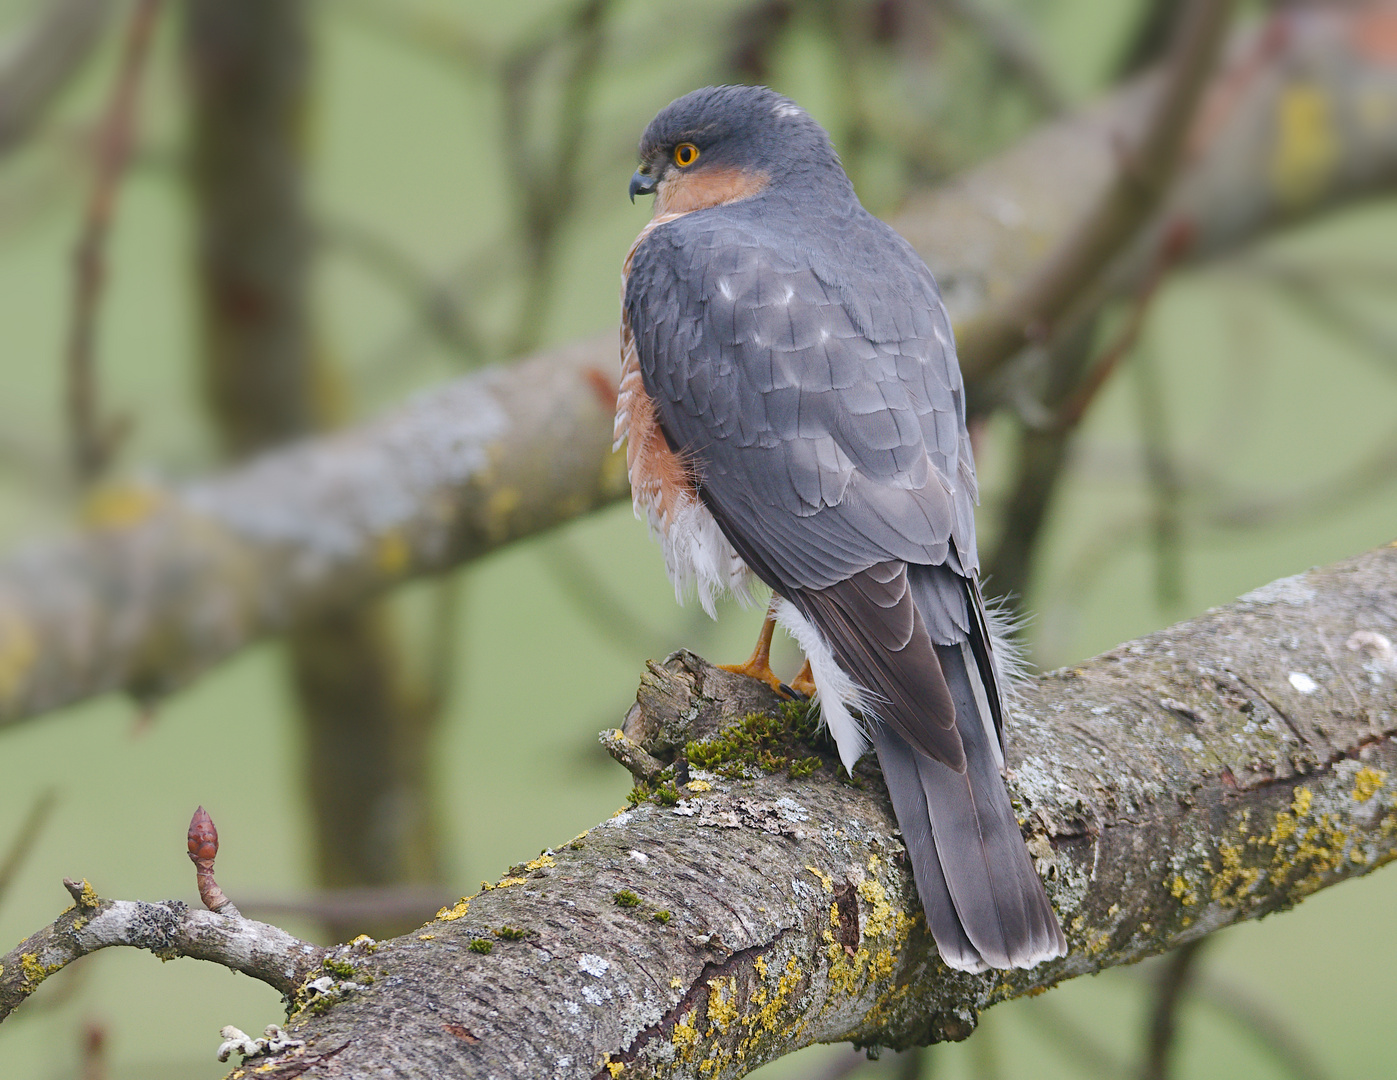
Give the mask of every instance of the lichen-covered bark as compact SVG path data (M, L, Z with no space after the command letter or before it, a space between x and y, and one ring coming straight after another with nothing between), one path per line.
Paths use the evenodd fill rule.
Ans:
M277 927L251 920L192 909L179 900L152 902L101 899L86 882L70 884L76 902L53 923L32 935L0 959L0 1021L24 1002L52 974L84 956L111 947L139 947L167 960L179 956L213 961L273 985L289 998L309 979L321 973L325 949L302 942ZM350 950L337 949L337 956Z
M522 866L414 933L381 944L346 973L361 989L324 995L289 1025L307 1043L257 1075L286 1076L332 1050L337 1074L361 1077L734 1077L811 1042L844 1040L897 1047L968 1036L985 1007L1084 974L1167 950L1230 923L1290 907L1318 889L1378 868L1397 854L1397 555L1396 545L1262 588L1225 607L1028 684L1010 726L1009 782L1027 839L1069 937L1069 956L1029 971L964 974L941 966L925 929L881 779L867 758L851 784L839 778L831 757L797 780L789 756L742 775L708 755L713 773L690 767L688 779ZM625 731L657 759L747 713L766 691L685 653L649 670Z
M409 576L443 570L625 495L624 462L609 452L616 344L609 336L546 357L462 379L363 426L275 451L223 476L173 489L128 485L99 492L88 506L89 529L21 551L0 566L0 726L108 690L123 689L144 697L176 688L252 640L287 629L295 620L381 592Z
M180 490L117 488L98 495L91 509L94 528L0 562L0 726L106 690L156 693L187 681L245 644L329 607L355 603L410 576L435 572L624 496L624 471L608 453L616 362L615 335L607 334L512 369L463 379L363 428L268 457L244 470ZM1275 33L1235 45L1245 64L1231 68L1205 107L1210 125L1159 218L1111 271L1115 289L1128 290L1154 265L1167 230L1186 223L1192 258L1220 255L1275 227L1392 187L1397 175L1397 125L1374 122L1397 111L1397 67L1386 61L1369 21L1393 17L1379 9L1309 13L1302 19L1277 18ZM959 326L1013 290L1113 175L1115 134L1136 124L1147 103L1148 84L1137 82L1075 116L1054 122L992 161L913 199L894 223L930 262Z

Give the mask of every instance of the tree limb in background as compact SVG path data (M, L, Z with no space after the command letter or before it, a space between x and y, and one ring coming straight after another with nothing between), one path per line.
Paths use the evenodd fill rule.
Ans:
M203 362L213 414L226 449L235 457L260 452L331 425L341 412L338 380L318 345L309 304L312 228L306 208L305 128L312 74L308 5L290 0L194 0L189 4L184 47L195 90L191 118L194 205L201 240L198 267L202 306ZM441 879L440 822L430 774L431 738L446 691L413 679L394 614L383 600L358 597L292 618L287 644L304 745L302 773L313 830L314 863L319 885L332 889L437 882ZM376 933L402 929L403 922L382 921L368 927ZM354 924L330 923L330 936L345 936Z
M181 685L253 640L284 630L297 618L374 595L410 577L442 570L625 496L624 469L608 452L617 359L614 333L458 381L376 421L284 451L223 476L177 489L116 487L93 498L91 528L0 561L0 725L115 688L150 697ZM1362 127L1361 109L1397 108L1397 68L1355 50L1354 16L1327 11L1299 21L1267 68L1234 94L1226 122L1171 195L1159 220L1192 223L1191 260L1218 255L1275 228L1397 183L1397 126ZM930 261L956 318L964 321L1035 267L1035 252L1099 194L1114 170L1109 134L1148 102L1134 86L1083 114L1055 123L995 160L912 202L895 223ZM1301 177L1278 118L1291 115L1296 93L1330 101L1325 142L1334 152ZM1132 292L1157 259L1163 233L1152 228L1110 275L1121 289Z
M1182 945L1167 958L1159 977L1149 1028L1144 1060L1140 1073L1141 1080L1167 1080L1175 1073L1172 1066L1177 1041L1178 1011L1191 982L1197 980L1199 958L1209 939L1195 938Z
M39 838L57 806L58 800L56 789L49 787L40 793L21 822L18 829L9 841L9 846L0 860L0 901L2 901L27 858L34 849Z
M1031 36L1012 14L997 4L986 3L981 0L939 0L939 6L964 23L985 42L997 62L1018 81L1040 111L1047 116L1057 114L1067 106L1067 99L1052 72L1037 49Z
M1102 197L1012 295L957 329L958 351L967 380L981 379L1015 355L1028 342L1045 339L1081 292L1089 288L1116 255L1122 251L1164 198L1183 149L1186 135L1225 39L1233 5L1229 0L1191 0L1180 21L1174 46L1157 87L1152 87L1153 99L1146 123L1133 144L1122 148L1115 176Z
M58 0L41 6L37 19L15 40L5 43L4 57L0 59L0 157L12 151L30 134L49 105L67 85L91 53L104 31L113 7L111 0Z
M413 575L441 571L619 498L627 492L623 459L609 452L615 388L615 339L607 337L522 364L469 376L367 425L269 453L219 478L178 488L114 487L96 495L89 506L90 530L22 552L0 568L0 725L105 690L126 689L142 698L161 694L188 680L249 642L321 612L376 595Z
M132 148L136 118L137 93L160 7L160 0L138 0L131 14L118 74L99 130L92 191L87 202L81 234L73 254L74 290L66 358L66 401L71 464L76 479L84 485L96 479L105 468L126 425L101 417L95 350L98 308L106 276L105 248L115 210L116 199Z
M294 1014L288 1031L305 1044L257 1066L275 1077L333 1050L344 1074L408 1078L668 1076L725 1080L816 1041L899 1048L971 1035L984 1008L1073 978L1177 948L1236 922L1286 909L1319 890L1397 860L1397 655L1397 544L1260 588L1225 607L1028 683L1011 723L1008 783L1032 851L1069 938L1069 955L1029 971L962 973L941 965L925 927L885 789L870 758L844 783L832 754L802 742L799 728L752 718L753 707L782 708L765 687L683 653L650 667L624 734L656 757L685 750L690 781L641 789L633 808L526 864L409 935L356 952L330 974L356 984ZM74 884L80 905L4 960L10 1008L18 971L57 962L85 941L75 923L94 907ZM178 953L192 930L248 922L179 916L166 905L149 913ZM262 966L287 993L305 995L316 971Z

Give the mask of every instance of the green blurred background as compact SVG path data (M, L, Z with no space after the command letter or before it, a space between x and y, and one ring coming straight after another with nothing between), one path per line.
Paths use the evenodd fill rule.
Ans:
M691 87L732 76L732 31L753 3L626 2L606 8L601 62L587 83L585 132L574 147L564 138L567 50L540 61L526 132L535 172L575 170L576 193L555 236L553 285L537 318L520 317L530 280L515 251L525 210L502 149L510 127L500 79L474 59L550 33L576 6L556 0L399 4L391 0L328 0L308 8L312 68L304 131L310 209L323 235L315 250L312 306L317 346L336 379L340 420L364 417L474 366L615 326L620 259L650 211L625 200L635 139L656 109ZM1151 310L1141 345L1088 413L1034 563L1029 634L1035 663L1052 668L1227 600L1257 585L1394 539L1397 484L1379 476L1336 505L1306 506L1302 493L1336 486L1397 428L1397 204L1388 196L1266 240L1265 253L1314 266L1360 262L1372 268L1347 295L1347 310L1388 347L1363 349L1234 259L1173 276ZM623 804L630 778L598 749L595 734L624 714L644 659L686 644L719 661L746 656L760 613L725 607L716 626L675 605L659 553L623 505L394 597L395 634L411 665L450 627L450 675L431 759L443 827L440 893L451 897L594 824ZM302 898L316 891L301 731L280 645L257 645L148 712L114 695L0 731L0 854L44 791L56 791L56 807L0 904L0 940L7 948L67 905L60 878L85 876L107 897L193 897L183 831L196 804L210 808L223 840L218 880L234 900ZM178 4L163 9L140 92L137 148L118 201L96 343L105 406L134 420L109 474L179 480L219 468L221 456L201 395L192 273L192 206L182 166L188 117ZM83 495L67 478L61 361L72 307L71 258L90 181L90 140L118 69L123 7L109 34L23 149L0 161L0 541L11 550L79 521ZM838 19L875 18L887 6L848 2L794 4L768 46L766 78L830 127L871 210L891 214L908 190L987 157L1042 121L1046 108L1000 69L973 22L926 4L931 48L842 48ZM1330 1076L1397 1076L1397 877L1390 871L1319 894L1294 912L1222 933L1204 957L1203 993L1184 1008L1177 1076L1244 1078L1288 1075L1235 1010L1247 1009L1299 1039ZM80 1076L85 1030L98 1025L111 1078L215 1077L219 1026L256 1031L283 1015L273 990L210 965L114 951L65 970L0 1029L0 1077ZM992 1009L968 1044L930 1050L926 1076L1117 1076L1140 1053L1151 984L1147 965L1075 981L1045 996ZM1084 102L1111 84L1150 9L1144 0L984 0L1022 29L1067 102ZM1184 460L1209 459L1230 493L1299 493L1278 520L1221 522L1185 511L1177 542L1161 555L1142 463L1141 386L1158 379L1169 444ZM983 536L994 536L1018 426L998 415L982 437ZM422 327L420 281L453 280L477 344L465 349ZM912 161L885 134L860 128L849 94L858 84L876 114L889 99L935 134ZM762 1077L818 1076L849 1051L822 1046L767 1067ZM28 24L34 3L0 0L0 34ZM621 617L601 619L587 598L601 590ZM310 918L277 918L305 936L322 932Z

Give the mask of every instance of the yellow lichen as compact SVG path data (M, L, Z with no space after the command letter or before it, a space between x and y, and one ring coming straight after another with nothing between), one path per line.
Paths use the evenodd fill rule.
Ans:
M1387 778L1387 772L1369 767L1362 767L1354 777L1355 785L1352 796L1355 801L1361 803L1369 801L1372 797L1380 791Z
M492 493L487 501L485 523L486 530L492 538L502 539L508 534L510 518L523 502L522 494L518 488L510 486L503 486Z
M530 861L525 864L525 870L530 872L538 870L542 868L552 868L556 866L556 862L552 855L545 852L535 859Z
M879 938L894 932L894 911L889 902L885 888L876 880L869 878L860 883L858 890L859 894L870 907L865 923L864 935L868 937Z
M39 652L36 636L28 624L14 616L0 617L0 702L12 698L18 693L37 660Z
M669 981L670 988L678 989L683 986L682 980L677 976L672 976Z
M386 533L378 539L374 549L374 563L380 573L390 578L399 576L409 567L411 550L407 540L399 530L393 530Z
M728 1027L738 1016L736 1001L737 996L736 981L734 977L728 977L727 981L721 978L708 980L709 993L707 1014L711 1029L716 1026L719 1032L726 1034ZM723 996L726 988L730 996Z
M695 793L700 793L707 792L712 790L712 785L704 780L698 779L689 781L685 786L688 791Z
M366 934L359 934L348 943L350 947L357 948L369 953L375 952L379 944L375 939Z
M603 1058L603 1066L605 1069L614 1080L622 1074L624 1070L624 1063L617 1061L612 1061L609 1054Z
M764 980L767 976L767 965L764 956L759 954L754 961L754 968L760 978Z
M417 940L425 942L435 940L436 936L435 934L427 933L417 935Z
M1191 906L1197 902L1197 895L1186 880L1180 875L1176 875L1169 884L1170 893L1185 906Z
M1270 165L1271 180L1281 201L1292 206L1306 203L1318 196L1330 178L1340 155L1340 145L1334 121L1331 97L1325 89L1314 83L1298 83L1284 89L1278 106L1277 123L1277 138Z
M869 976L876 980L884 978L892 974L896 967L896 955L889 949L882 949L874 953L869 963Z
M24 978L22 989L27 993L31 992L49 976L61 969L63 965L58 963L45 967L39 960L36 953L25 953L20 955L20 968Z
M1245 896L1249 895L1261 877L1261 870L1244 865L1243 858L1244 848L1240 845L1221 843L1218 848L1221 868L1214 878L1211 890L1212 899L1227 907L1236 907Z
M467 914L469 907L469 899L463 898L450 908L443 907L435 917L437 921L448 922L458 920Z
M804 868L817 878L826 892L833 892L833 880L831 876L811 865L806 865Z
M686 1063L691 1061L695 1050L700 1040L700 1036L694 1025L694 1018L692 1012L684 1018L676 1022L671 1039L676 1051L676 1058L681 1062Z
M140 523L149 518L166 499L166 493L149 485L137 483L122 483L102 487L93 492L84 503L82 513L85 524L97 529L123 529Z
M776 1032L779 1015L792 998L801 980L800 968L796 959L792 957L788 959L783 974L778 978L776 988L769 994L762 988L760 1001L753 995L753 1003L759 1006L755 1014L749 1021L750 1025L768 1033ZM744 1045L755 1044L756 1038L754 1034ZM763 976L765 979L765 965L763 965Z

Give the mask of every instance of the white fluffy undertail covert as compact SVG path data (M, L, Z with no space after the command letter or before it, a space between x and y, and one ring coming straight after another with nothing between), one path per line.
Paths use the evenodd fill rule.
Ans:
M787 600L778 598L774 612L778 625L796 641L810 662L822 718L835 741L843 764L850 775L858 760L871 745L864 723L876 723L876 696L860 685L837 665L831 649L821 633ZM857 719L851 709L862 717Z

